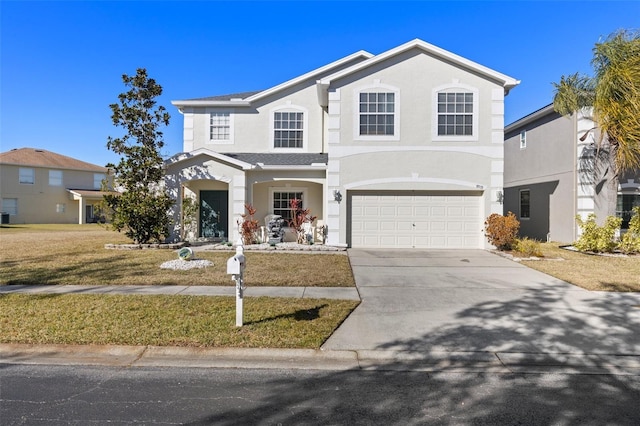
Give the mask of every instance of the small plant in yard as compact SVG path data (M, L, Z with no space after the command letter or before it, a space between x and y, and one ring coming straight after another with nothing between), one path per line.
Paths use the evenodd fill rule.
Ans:
M247 213L241 215L242 221L238 220L237 222L239 227L242 238L243 244L247 245L254 244L258 242L258 237L259 221L253 218L257 210L250 204L245 204L245 208L247 211Z
M618 247L622 252L627 254L634 253L640 253L640 206L635 206L633 209L633 215L629 223L629 228L626 233L622 237L620 243Z
M495 214L490 215L485 221L485 235L491 244L495 246L499 250L510 250L513 246L515 244L520 224L516 217L511 211L506 216Z
M590 213L585 221L580 216L576 216L576 220L581 230L581 234L578 240L574 243L574 247L581 251L588 251L598 253L608 253L613 251L616 247L615 236L622 222L622 218L618 218L613 216L607 216L604 226L598 226L596 222L596 214Z
M513 249L517 252L525 256L530 257L543 257L543 254L540 242L536 240L526 237L522 238L516 239Z
M316 220L317 216L312 216L309 209L303 209L301 206L301 200L295 199L290 200L291 220L289 220L289 226L294 229L297 235L297 243L302 244L307 242L306 237L307 232L305 229L305 224L311 224Z

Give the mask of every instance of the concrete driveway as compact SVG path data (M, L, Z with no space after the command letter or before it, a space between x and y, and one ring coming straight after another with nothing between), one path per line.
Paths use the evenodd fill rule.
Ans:
M362 303L322 347L331 350L408 351L431 353L472 352L478 353L563 354L640 355L640 293L619 293L589 292L489 252L481 250L388 250L350 249L349 255Z

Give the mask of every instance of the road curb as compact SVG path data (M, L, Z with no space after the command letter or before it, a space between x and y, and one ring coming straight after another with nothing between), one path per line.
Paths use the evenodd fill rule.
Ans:
M262 349L258 348L208 348L100 345L54 345L0 344L0 364L83 365L123 367L238 368L333 370L392 371L416 371L434 373L445 372L458 373L535 374L555 373L560 374L593 374L640 375L640 356L632 355L475 352L441 352L427 353L403 351L373 350Z

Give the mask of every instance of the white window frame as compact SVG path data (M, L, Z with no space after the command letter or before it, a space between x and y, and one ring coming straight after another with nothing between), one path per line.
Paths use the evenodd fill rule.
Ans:
M35 184L35 172L33 168L20 167L19 170L19 183L22 184L26 184L31 185Z
M106 178L105 174L98 173L94 173L93 176L93 185L94 189L101 190L102 188L102 181Z
M432 141L479 141L479 90L472 86L457 82L436 86L432 91ZM438 93L472 93L473 97L472 128L472 135L438 135Z
M66 207L67 206L63 203L57 203L56 206L56 213L65 213Z
M9 214L10 215L14 215L14 216L18 214L18 199L16 198L2 198L2 211Z
M394 86L382 83L376 79L372 84L361 86L354 90L353 105L354 116L353 117L353 136L354 140L367 141L398 141L400 138L400 89ZM394 135L360 135L360 93L394 93Z
M54 186L58 187L63 185L63 171L61 170L49 170L49 177L48 175L49 182L49 186Z
M531 193L530 189L521 189L520 191L519 189L518 206L518 216L520 220L529 220L531 217L531 209L532 205L531 200ZM524 192L528 193L528 214L526 217L522 215L522 195Z
M234 144L234 117L235 115L233 110L227 109L221 109L206 108L206 117L207 115L206 124L206 143L210 144L223 145L227 145ZM228 115L229 119L229 139L211 139L211 114L223 114Z
M271 152L278 151L276 152L288 153L299 152L308 150L309 116L308 109L298 105L292 104L291 101L287 101L284 105L280 105L271 109L269 115L269 141L270 145L269 149ZM302 127L302 147L275 147L275 112L300 112L303 114Z
M526 139L527 133L527 131L526 130L522 130L520 133L520 149L526 149L527 145Z
M269 211L273 214L275 214L274 207L274 203L275 193L302 193L303 208L308 207L308 198L307 194L309 189L305 187L273 187L269 189Z

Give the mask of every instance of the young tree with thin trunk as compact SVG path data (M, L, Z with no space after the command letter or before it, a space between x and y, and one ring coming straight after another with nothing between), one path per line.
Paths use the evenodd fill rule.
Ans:
M164 145L163 134L160 128L169 124L169 115L163 106L157 105L156 98L162 94L162 87L147 75L146 69L140 68L135 76L123 75L122 80L129 90L118 96L119 102L111 105L113 125L126 129L124 136L117 138L108 137L107 148L121 156L120 162L116 165L107 163L107 167L113 171L115 186L121 188L121 193L106 195L104 200L111 213L111 226L118 231L122 231L136 243L162 242L169 234L170 219L167 212L173 202L162 186L164 174L163 161L159 151Z

